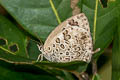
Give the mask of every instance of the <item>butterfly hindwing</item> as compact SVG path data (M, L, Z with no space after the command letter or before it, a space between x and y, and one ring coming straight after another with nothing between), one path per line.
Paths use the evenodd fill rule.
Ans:
M48 46L45 47L44 50L47 55L52 55L51 57L51 61L56 62L54 61L59 62L68 62L78 60L85 61L89 62L91 58L92 45L92 41L91 36L86 30L77 26L69 26L69 27L65 29L56 35L51 41Z

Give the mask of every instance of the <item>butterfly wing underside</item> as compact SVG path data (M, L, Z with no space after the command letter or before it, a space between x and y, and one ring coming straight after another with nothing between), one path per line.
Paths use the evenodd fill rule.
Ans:
M91 59L92 54L91 54L93 49L92 40L90 33L90 30L88 21L86 16L82 13L80 14L79 14L68 19L61 24L53 30L51 34L50 34L45 42L44 46L44 50L45 54L44 53L45 58L49 60L49 61L58 62L68 62L77 60L89 62Z

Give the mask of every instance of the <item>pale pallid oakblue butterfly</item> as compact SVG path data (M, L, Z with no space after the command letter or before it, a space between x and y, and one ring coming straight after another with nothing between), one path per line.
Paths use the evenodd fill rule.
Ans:
M93 50L93 46L92 39L90 31L89 23L87 18L84 13L80 13L80 14L73 16L66 20L55 28L48 37L47 40L46 40L44 45L38 45L39 50L43 53L41 54L40 54L37 60L38 61L40 57L42 61L43 57L44 57L48 60L52 62L66 62L77 61L81 61L90 62L91 60L92 54L96 53L96 52L100 51L100 48L99 48L94 51Z

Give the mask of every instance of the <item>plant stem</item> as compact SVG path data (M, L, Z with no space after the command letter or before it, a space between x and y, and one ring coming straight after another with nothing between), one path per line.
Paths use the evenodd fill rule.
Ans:
M52 0L49 0L50 3L54 13L56 17L59 24L61 24L61 21L58 14L57 10L56 10Z
M97 16L97 12L98 4L98 0L96 0L95 10L94 17L94 21L93 34L93 44L95 44L95 38L96 34L95 36L96 32L96 26Z
M93 60L92 63L92 73L95 75L97 72L97 65L96 60Z

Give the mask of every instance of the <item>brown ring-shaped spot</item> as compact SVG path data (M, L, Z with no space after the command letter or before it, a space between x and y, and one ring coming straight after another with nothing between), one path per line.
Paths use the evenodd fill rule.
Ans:
M53 49L53 54L55 52Z
M57 47L56 51L58 52L59 50Z
M0 46L8 45L7 44L7 40L3 38L0 38Z
M80 49L80 47L76 47L75 50L75 51L79 51Z
M85 21L88 19L84 18L84 22Z
M84 14L81 14L80 17L84 17Z
M68 51L70 51L70 48L68 48Z
M68 24L73 25L74 24L74 20L72 19L70 20L69 20Z
M92 50L91 46L89 49L90 50Z
M89 31L89 29L86 30Z
M77 19L80 19L80 16L77 16Z
M69 52L66 52L66 55L69 55Z
M88 23L85 24L88 25Z
M49 52L51 49L49 46L48 48Z
M65 35L68 34L68 30L65 30L64 33Z
M72 30L73 30L72 26L71 29Z
M82 27L84 28L85 26L83 23Z
M60 38L57 38L56 41L56 43L60 43Z
M73 58L73 56L70 57Z
M86 35L84 35L80 38L84 40L86 37L87 39Z
M74 22L74 26L78 26L78 22L76 22L78 21Z
M71 38L71 36L69 35L67 35L63 38L66 40L72 39Z
M80 52L77 52L77 55L78 57L82 55L81 54Z
M55 47L55 44L53 44L53 47Z
M62 60L62 57L60 57L60 60Z
M66 29L64 28L62 28L62 31Z
M60 47L63 49L66 47L62 44L60 44Z
M61 56L63 53L60 53Z
M17 44L13 44L9 46L8 47L11 52L18 52L19 50L19 48Z
M84 33L87 34L87 32Z

